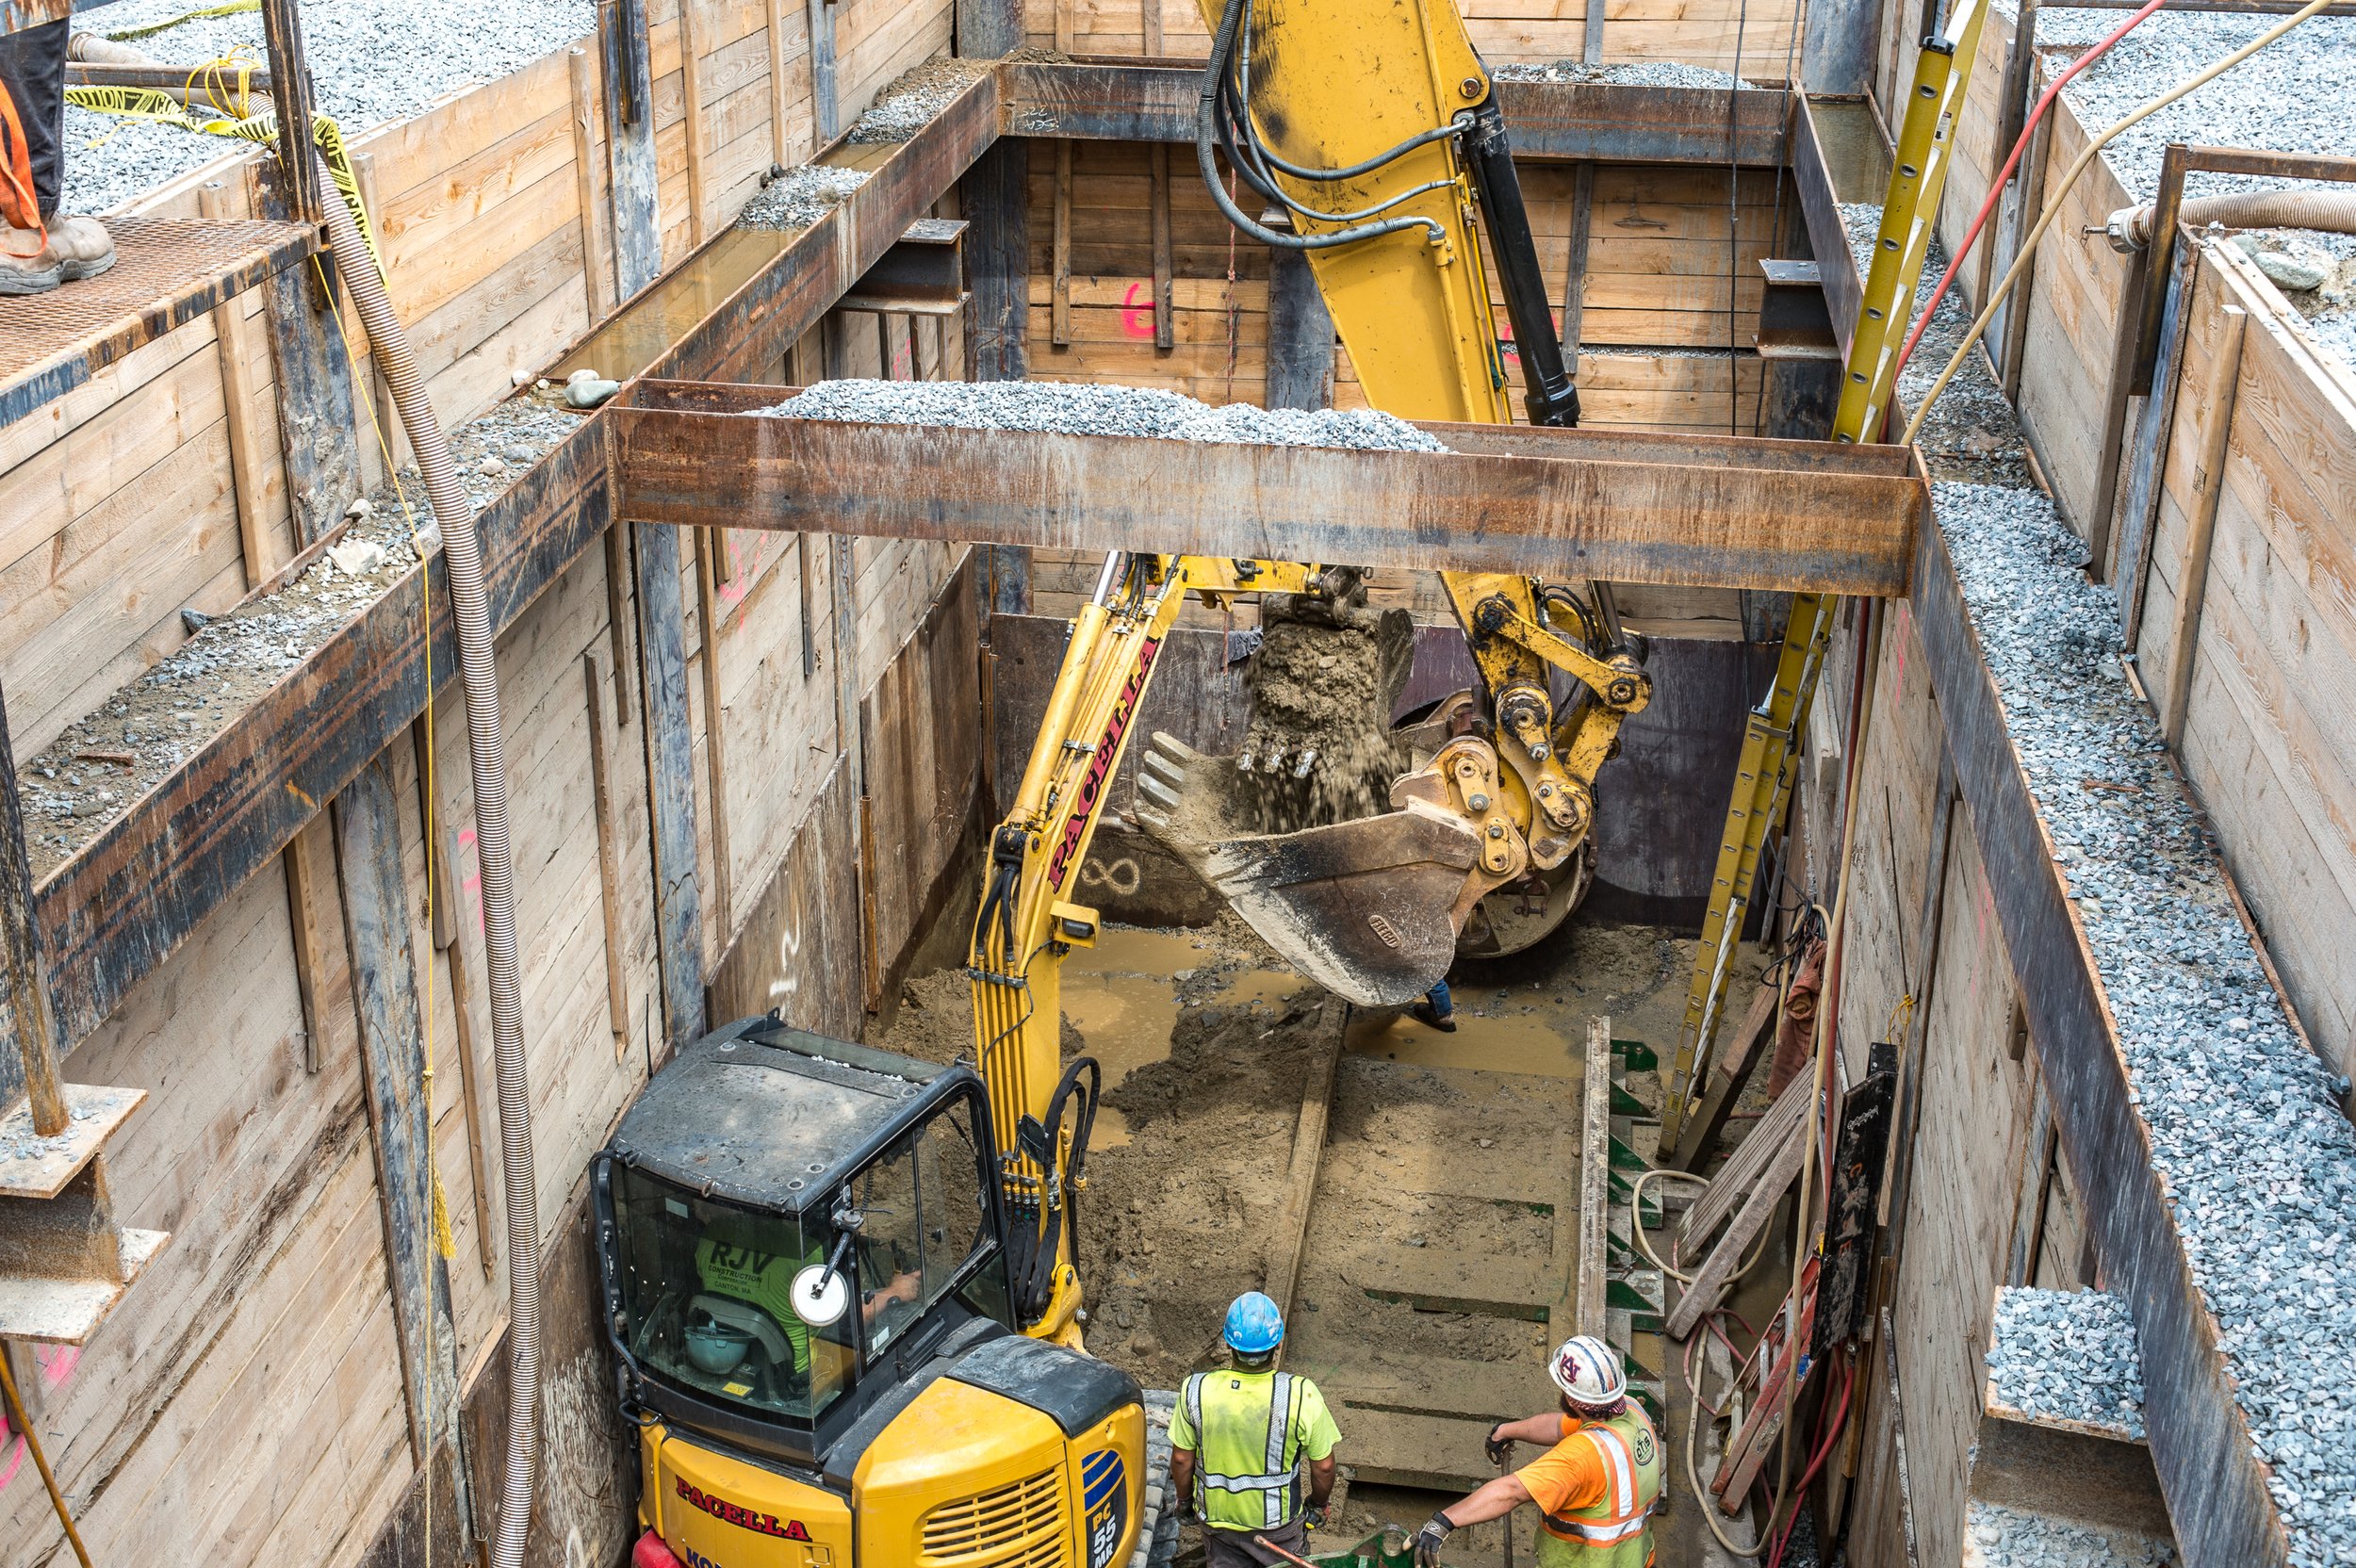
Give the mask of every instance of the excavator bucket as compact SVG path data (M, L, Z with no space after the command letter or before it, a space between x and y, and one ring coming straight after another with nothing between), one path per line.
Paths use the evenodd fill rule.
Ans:
M1158 731L1140 769L1137 817L1145 829L1181 857L1301 975L1361 1006L1399 1006L1413 1002L1447 972L1482 849L1478 835L1461 819L1411 803L1410 808L1285 834L1252 833L1256 777L1223 759L1205 757Z

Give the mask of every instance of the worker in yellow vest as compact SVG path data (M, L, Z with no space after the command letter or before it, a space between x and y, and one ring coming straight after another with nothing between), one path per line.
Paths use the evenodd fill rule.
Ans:
M1206 1568L1266 1568L1307 1552L1307 1530L1322 1527L1335 1477L1334 1449L1341 1436L1322 1395L1309 1378L1275 1369L1275 1354L1284 1333L1280 1311L1270 1298L1255 1290L1236 1298L1227 1315L1222 1334L1231 1353L1231 1369L1187 1377L1170 1424L1172 1493L1191 1501L1205 1528ZM1300 1471L1304 1459L1309 1477L1304 1506Z
M1548 1370L1561 1394L1561 1411L1496 1426L1486 1443L1491 1461L1502 1463L1514 1442L1547 1443L1548 1452L1513 1474L1501 1476L1434 1514L1415 1539L1415 1568L1438 1568L1441 1547L1453 1529L1504 1516L1525 1502L1535 1502L1543 1517L1534 1541L1537 1568L1651 1568L1655 1547L1649 1523L1662 1492L1664 1464L1659 1437L1644 1410L1627 1397L1626 1375L1616 1352L1595 1336L1578 1336L1556 1350Z

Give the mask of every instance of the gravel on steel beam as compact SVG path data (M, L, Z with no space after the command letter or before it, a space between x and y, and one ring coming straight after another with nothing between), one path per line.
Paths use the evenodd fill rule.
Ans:
M2039 492L1940 482L1932 500L2003 706L2004 721L2079 914L2193 1281L2216 1323L2226 1368L2299 1568L2356 1561L2356 1382L2348 1376L2344 1346L2356 1298L2356 1132L2341 1106L2349 1086L2302 1043L2233 904L2202 812L2171 765L2152 710L2131 692L2119 662L2122 645L2113 592L2086 576L2086 547Z
M1994 1400L2035 1419L2057 1418L2109 1429L2127 1440L2143 1439L2143 1390L2132 1315L2123 1299L2105 1292L2003 1287L1997 1293L1990 1348L1985 1358Z
M1503 63L1491 70L1492 79L1512 83L1590 83L1659 88L1750 89L1755 85L1729 73L1671 61L1591 63L1571 59L1559 59L1549 61Z
M979 76L989 74L995 62L989 60L944 57L928 60L910 69L880 90L851 129L846 139L852 143L892 143L905 141L943 110Z
M784 231L806 229L867 181L870 172L820 164L806 164L795 167L769 183L744 206L736 220L738 226Z
M461 88L499 78L597 30L594 0L312 0L303 7L303 32L319 110L335 120L347 141L383 123L413 115ZM68 106L61 141L65 166L61 211L93 213L112 210L190 171L254 144ZM129 43L166 63L197 67L240 47L258 63L267 58L259 10L190 20ZM163 22L200 8L197 0L117 0L97 10L76 12L77 29L108 34Z
M2179 1560L2172 1544L2122 1529L2082 1524L1974 1499L1968 1504L1968 1539L1963 1568L2160 1568Z
M817 383L787 401L750 412L807 419L1151 437L1174 440L1432 452L1448 449L1434 437L1392 416L1365 410L1266 410L1244 402L1213 406L1168 390L1086 384L842 381Z

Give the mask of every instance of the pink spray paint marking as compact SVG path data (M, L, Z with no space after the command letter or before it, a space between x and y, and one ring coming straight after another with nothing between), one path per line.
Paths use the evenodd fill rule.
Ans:
M78 1364L81 1348L74 1346L49 1346L35 1348L35 1358L41 1370L43 1382L51 1388L61 1386Z
M1125 290L1122 301L1121 324L1125 335L1137 339L1151 339L1154 335L1154 303L1149 299L1142 306L1137 303L1138 291L1146 286L1143 283L1132 283Z
M486 933L481 892L480 857L477 851L477 834L473 827L462 829L458 839L462 867L470 865L474 869L460 877L460 886L466 897L471 901L474 913L474 922L479 938Z
M25 1446L22 1438L11 1435L5 1463L0 1463L0 1493L4 1493L11 1484L23 1463L25 1452ZM7 1431L9 1426L5 1417L0 1417L0 1431Z

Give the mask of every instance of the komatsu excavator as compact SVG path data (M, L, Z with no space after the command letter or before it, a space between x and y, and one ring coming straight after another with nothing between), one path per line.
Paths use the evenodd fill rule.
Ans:
M1108 1568L1135 1553L1146 1476L1142 1404L1133 1379L1086 1355L1075 1228L1099 1080L1093 1060L1060 1063L1058 976L1063 956L1096 940L1098 916L1075 899L1081 865L1184 596L1259 596L1264 612L1361 628L1373 623L1351 564L1116 553L1078 617L1011 812L994 833L969 955L976 1028L973 1063L945 1069L747 1019L691 1045L648 1084L592 1168L605 1317L625 1414L638 1427L643 1485L634 1568ZM1509 379L1487 287L1495 263L1532 422L1569 425L1578 414L1491 82L1449 0L1223 0L1201 96L1196 146L1205 182L1233 224L1262 243L1303 252L1375 407L1424 420L1509 423ZM1411 767L1390 786L1391 811L1271 835L1255 805L1289 780L1155 737L1138 814L1308 978L1365 1005L1411 1001L1443 974L1469 925L1495 933L1512 900L1527 933L1560 922L1583 888L1596 772L1649 694L1640 645L1621 633L1608 593L1490 573L1443 575L1481 684L1441 703L1404 736ZM1238 186L1290 218L1283 229L1252 219L1222 184L1221 156Z

